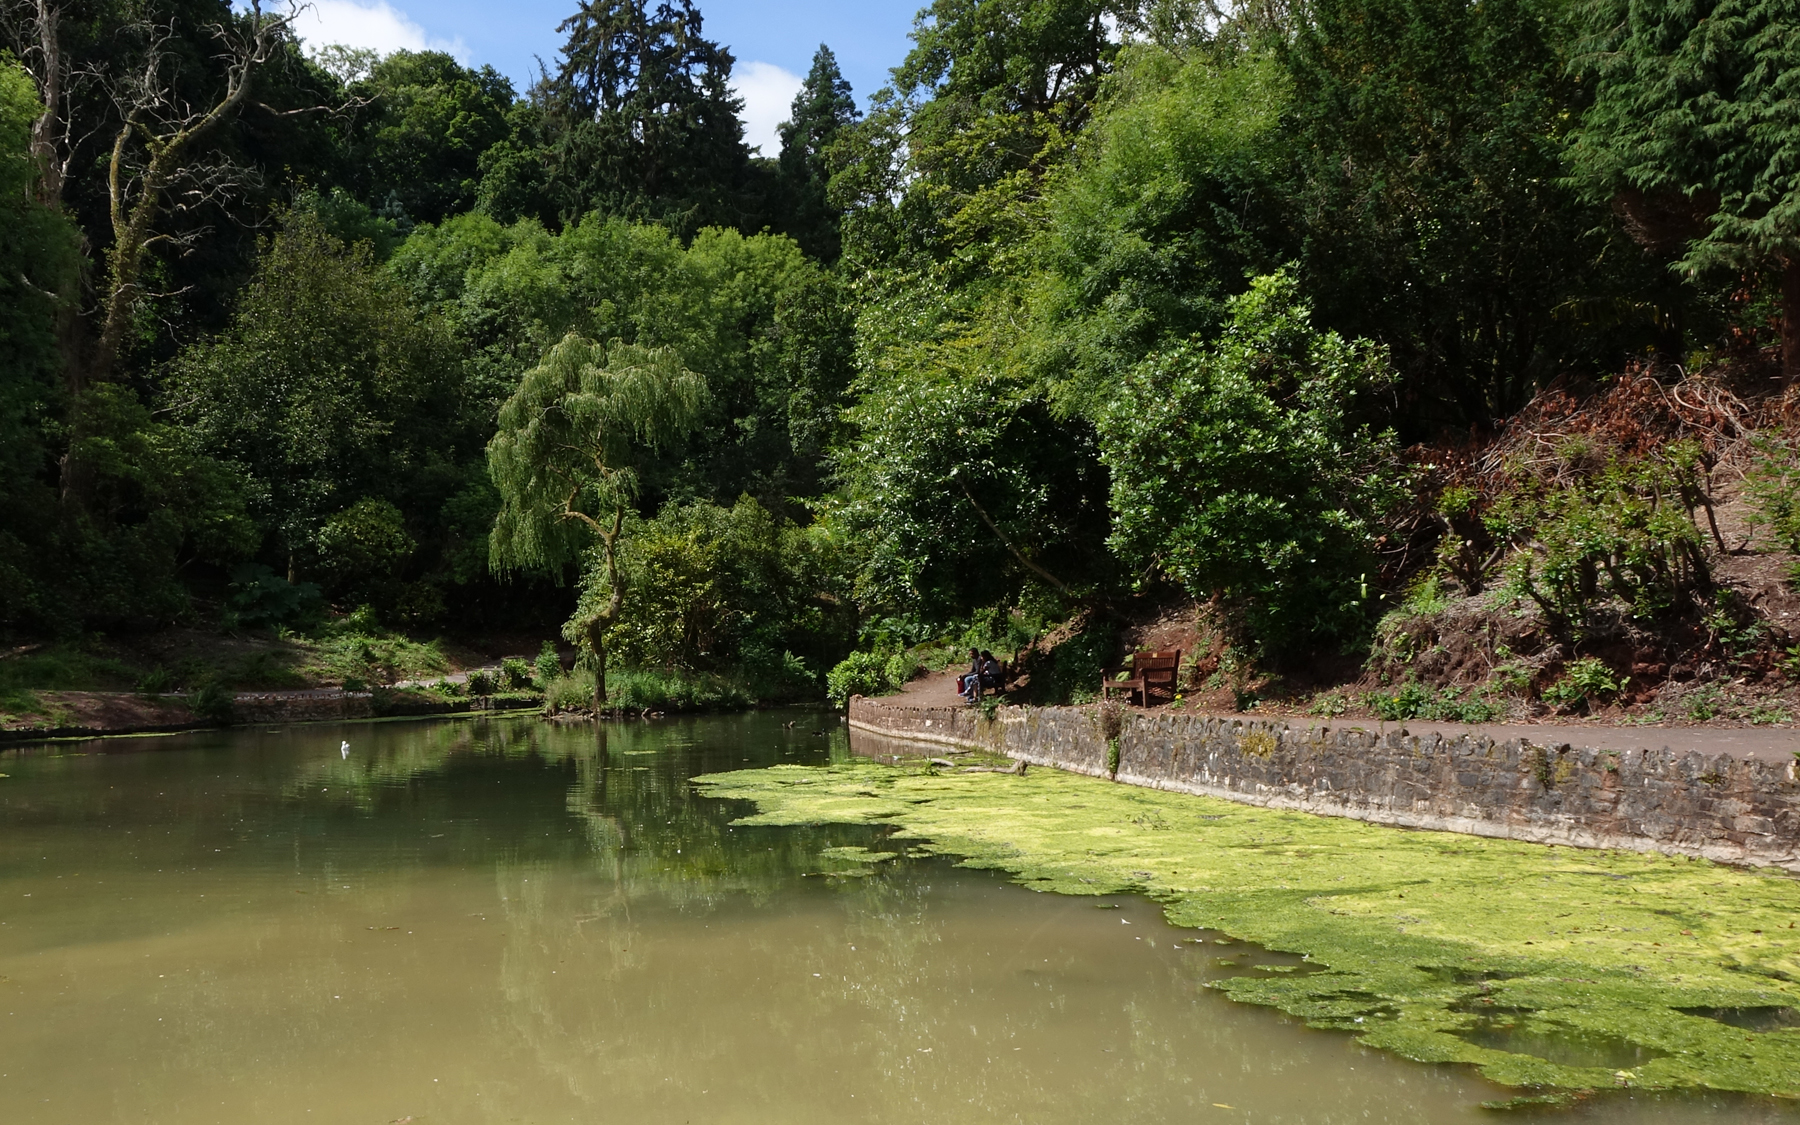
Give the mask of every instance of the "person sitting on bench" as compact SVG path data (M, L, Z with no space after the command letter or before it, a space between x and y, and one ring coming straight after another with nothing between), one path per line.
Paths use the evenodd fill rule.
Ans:
M957 691L970 703L976 702L980 695L980 681L982 669L981 653L972 647L969 651L970 663L968 672L957 677Z
M979 680L982 689L988 691L999 691L1004 687L1003 670L1001 665L991 652L984 650L980 653L981 662Z

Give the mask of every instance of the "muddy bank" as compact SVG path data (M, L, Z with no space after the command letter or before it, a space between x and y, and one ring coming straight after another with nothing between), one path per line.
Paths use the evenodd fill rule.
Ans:
M512 693L482 697L449 698L435 693L394 690L349 692L338 689L238 693L231 699L229 716L197 715L187 696L96 692L37 692L42 713L0 725L0 745L62 739L179 732L227 725L311 722L440 715L524 709L541 706L542 698L534 693Z

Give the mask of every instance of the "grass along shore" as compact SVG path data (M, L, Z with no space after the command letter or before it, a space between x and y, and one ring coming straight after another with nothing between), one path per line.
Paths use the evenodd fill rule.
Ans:
M1048 769L1011 774L853 763L822 767L785 766L704 776L694 782L708 796L755 801L749 824L882 823L970 866L1002 870L1032 889L1087 896L1139 891L1161 902L1173 925L1209 929L1307 959L1299 969L1219 983L1233 999L1276 1006L1316 1027L1353 1031L1362 1042L1424 1062L1471 1063L1497 1083L1563 1092L1619 1087L1715 1089L1800 1099L1800 884L1787 876L1679 858L1576 849L1390 828L1131 787Z

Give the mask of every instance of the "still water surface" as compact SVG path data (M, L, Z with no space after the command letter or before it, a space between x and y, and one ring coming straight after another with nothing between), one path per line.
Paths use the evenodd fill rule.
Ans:
M696 797L686 779L699 773L781 762L823 762L848 751L831 718L767 716L562 728L527 719L305 726L78 745L0 755L0 1015L0 1120L9 1123L659 1123L1268 1122L1491 1122L1478 1103L1509 1094L1464 1070L1409 1064L1204 989L1205 980L1279 958L1164 925L1154 905L1133 898L1080 899L1035 893L937 859L906 856L866 874L825 849L885 843L867 828L731 828L743 806ZM1614 1100L1575 1112L1582 1122L1792 1121L1770 1102L1713 1099Z

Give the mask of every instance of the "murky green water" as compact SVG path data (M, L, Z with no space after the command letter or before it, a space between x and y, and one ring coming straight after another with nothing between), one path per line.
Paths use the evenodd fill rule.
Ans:
M1462 1070L1405 1063L1205 990L1206 979L1283 959L1165 926L1151 903L1039 895L938 860L903 858L866 873L827 848L884 845L865 830L730 828L741 809L696 797L685 781L696 773L843 754L842 734L814 735L814 717L752 716L691 722L555 727L531 719L315 726L90 744L0 755L0 967L0 1122L31 1123L878 1122L1443 1122L1491 1120L1477 1103L1509 1095ZM1604 1100L1567 1115L1585 1122L1790 1121L1770 1102L1717 1099Z

